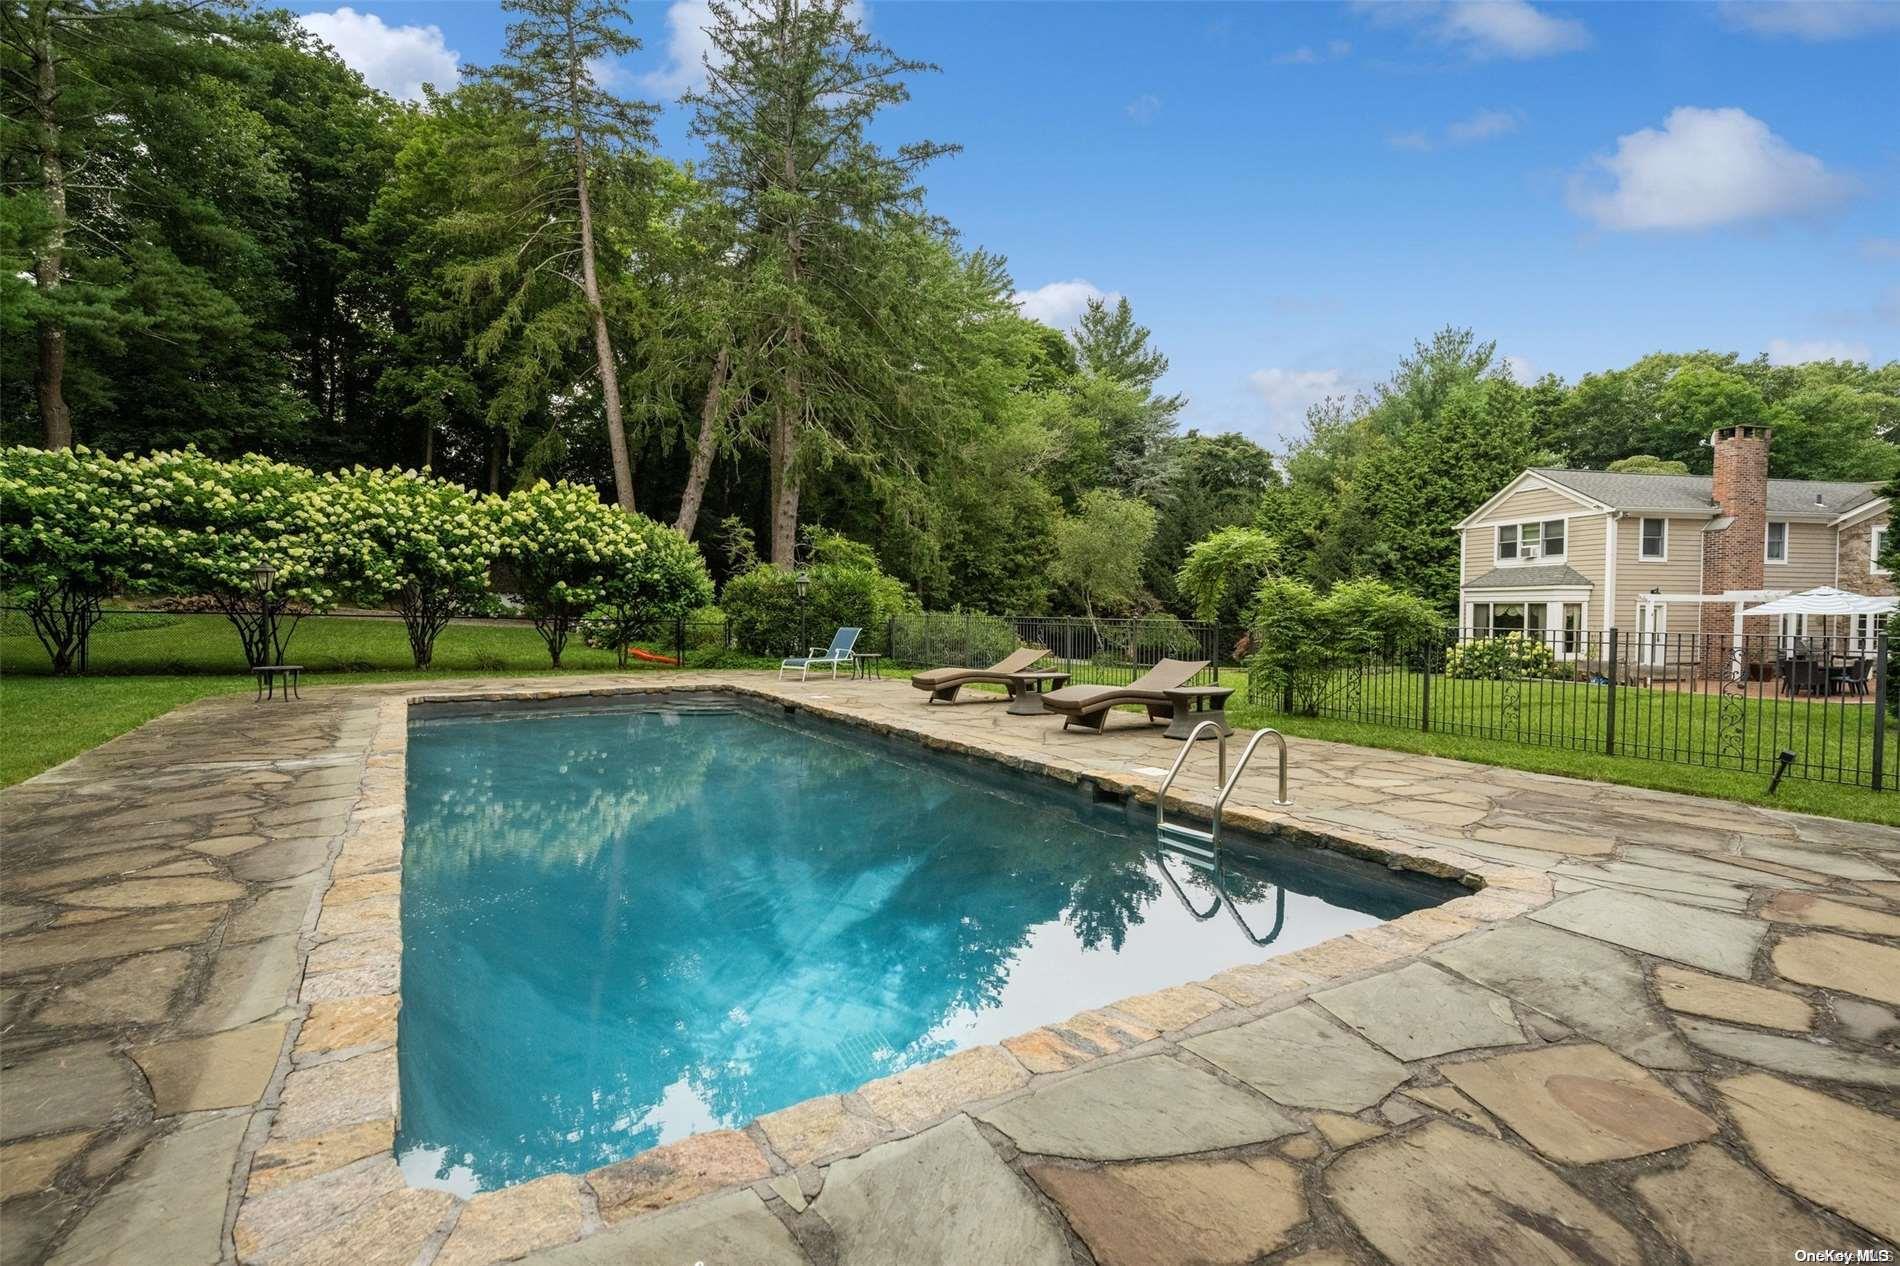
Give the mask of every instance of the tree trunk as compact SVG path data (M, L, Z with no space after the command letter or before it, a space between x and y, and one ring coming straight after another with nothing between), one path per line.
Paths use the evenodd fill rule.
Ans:
M615 481L616 502L621 509L630 513L635 510L632 469L622 415L614 350L601 302L594 258L591 210L584 138L577 126L574 143L576 161L583 288L592 324Z
M800 489L794 461L796 444L795 414L788 403L780 402L775 410L770 449L772 473L771 486L772 517L771 528L771 562L781 570L791 571L795 565Z
M34 261L35 282L43 299L50 301L61 284L67 219L66 189L57 108L59 89L52 35L52 15L48 11L34 48L35 94L41 174L51 225L45 243ZM62 395L66 347L64 323L55 315L42 316L38 332L38 358L35 379L44 446L48 450L73 447L74 440L70 411Z
M675 526L677 530L689 538L693 535L716 450L719 425L724 412L724 390L729 373L730 353L728 348L722 347L717 357L703 402L698 438L693 453L689 474Z
M489 454L487 492L497 495L501 492L501 476L507 449L507 431L497 428L492 434Z

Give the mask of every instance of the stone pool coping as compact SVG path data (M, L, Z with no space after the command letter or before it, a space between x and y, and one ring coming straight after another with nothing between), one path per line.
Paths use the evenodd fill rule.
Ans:
M232 1233L240 1259L272 1262L351 1260L374 1243L413 1252L439 1241L435 1266L487 1260L577 1240L596 1230L691 1199L765 1182L797 1189L802 1172L926 1130L962 1112L991 1108L1059 1076L1160 1051L1177 1040L1239 1025L1284 1009L1310 991L1344 982L1549 903L1556 893L1550 876L1441 843L1304 819L1299 811L1236 804L1226 815L1235 828L1461 883L1471 894L1318 944L1089 1010L993 1044L974 1047L839 1094L819 1096L730 1129L701 1133L582 1174L557 1174L466 1199L404 1181L392 1151L398 1110L397 1032L401 982L400 892L410 712L415 705L520 702L607 703L650 695L721 694L779 705L866 731L1096 789L1098 795L1153 804L1159 778L1045 753L1010 753L900 722L878 720L799 688L738 681L685 683L665 680L627 685L415 691L387 699L378 708L358 795L322 901L298 1000L309 1008L263 1106L273 1109L269 1133L254 1153ZM1212 796L1176 785L1169 808L1206 818Z

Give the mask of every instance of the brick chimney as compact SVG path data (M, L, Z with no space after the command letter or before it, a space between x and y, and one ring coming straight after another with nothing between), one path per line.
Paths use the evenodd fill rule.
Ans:
M1737 425L1716 429L1710 438L1714 452L1712 495L1724 518L1731 520L1723 530L1703 533L1703 592L1717 594L1733 590L1757 590L1763 588L1767 505L1768 464L1772 430L1765 426ZM1732 633L1734 612L1730 606L1704 605L1701 622L1704 633L1718 636L1726 649L1726 634ZM1749 620L1748 635L1771 633L1772 620Z

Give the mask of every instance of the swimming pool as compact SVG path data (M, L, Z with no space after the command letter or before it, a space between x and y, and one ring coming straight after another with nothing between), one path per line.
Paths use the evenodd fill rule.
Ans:
M598 1166L701 1130L724 1127L1123 998L1327 939L1458 895L1452 886L1307 849L1281 848L1230 868L1234 918L1195 919L1185 905L1212 906L1212 878L1173 860L1178 895L1159 867L1151 836L1123 810L1048 779L985 767L779 709L675 700L587 711L420 714L411 722L403 873L399 1155L412 1182L470 1191Z

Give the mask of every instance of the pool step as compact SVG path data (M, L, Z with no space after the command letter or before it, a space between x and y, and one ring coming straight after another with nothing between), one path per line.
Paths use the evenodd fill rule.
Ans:
M1217 857L1217 850L1214 837L1210 832L1173 823L1162 822L1157 828L1157 841L1159 845L1180 854L1193 864L1205 869L1211 868Z

